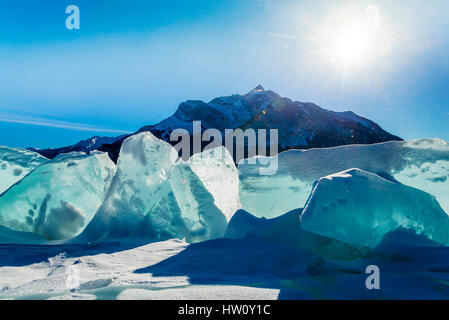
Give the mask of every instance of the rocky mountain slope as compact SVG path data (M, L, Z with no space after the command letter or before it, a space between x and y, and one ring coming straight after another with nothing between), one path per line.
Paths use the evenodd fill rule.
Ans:
M219 130L224 138L225 129L278 129L279 152L291 149L305 149L329 147L352 144L369 144L390 141L398 141L402 139L385 131L377 124L350 111L344 112L335 112L324 109L313 103L295 101L285 98L270 90L266 90L260 85L245 95L238 94L214 99L208 103L196 100L189 100L181 104L172 116L154 125L142 127L138 132L149 131L158 137L173 144L178 142L170 142L170 133L176 129L184 129L191 133L193 132L193 121L201 121L201 131L213 128ZM40 150L32 149L51 159L58 154L73 151L80 151L89 152L93 150L107 151L113 161L117 160L121 145L128 135L115 138L101 138L90 144L80 143L70 147L55 149Z

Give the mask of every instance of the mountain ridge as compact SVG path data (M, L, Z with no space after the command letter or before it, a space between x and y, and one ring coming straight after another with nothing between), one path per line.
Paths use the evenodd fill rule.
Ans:
M291 149L303 149L329 147L352 144L369 144L388 141L402 141L402 139L385 131L378 124L351 111L337 112L325 109L311 102L301 102L282 97L274 91L264 89L262 85L259 85L245 95L236 94L229 96L218 97L207 103L200 100L188 100L180 104L174 114L158 123L140 128L136 133L149 131L159 138L173 144L178 143L169 141L171 132L176 129L186 129L191 135L193 130L192 121L201 121L201 131L213 128L219 130L224 138L224 129L279 129L279 152ZM40 150L32 148L30 149L50 158L62 153L73 151L82 151L88 153L95 150L107 152L113 161L117 161L122 142L132 134L113 138L103 137L90 144L86 143L96 137L82 141L72 146L62 148Z

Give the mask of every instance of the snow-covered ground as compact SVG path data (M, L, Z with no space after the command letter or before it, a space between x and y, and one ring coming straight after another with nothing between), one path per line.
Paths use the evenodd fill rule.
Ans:
M118 241L89 245L0 245L0 299L7 299L314 299L449 299L449 250L408 232L393 232L365 258L346 261L337 261L326 259L292 246L249 237L242 239L217 239L189 245L180 239L148 243L148 241ZM364 284L368 276L365 272L366 266L375 264L380 268L380 290L368 290Z
M259 263L253 267L249 266L256 274L236 263L248 254L241 252L233 252L236 247L233 240L224 240L215 243L190 245L180 240L173 240L143 244L118 241L100 244L91 247L83 245L34 245L20 246L8 245L0 247L0 298L27 299L181 299L277 299L280 290L272 282L276 280L270 273L276 273L275 269L271 272L269 267L262 268ZM253 249L258 249L258 255L252 258L253 261L262 256L265 247L256 242L247 244ZM265 264L272 264L274 261L266 261ZM267 250L268 255L273 250Z

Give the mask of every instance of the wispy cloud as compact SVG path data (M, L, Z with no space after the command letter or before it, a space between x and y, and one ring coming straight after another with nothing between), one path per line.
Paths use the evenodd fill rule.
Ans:
M58 128L64 129L81 131L98 132L121 133L125 134L128 133L132 133L131 131L112 129L107 128L95 127L88 125L77 123L66 122L35 118L36 119L25 118L19 119L21 118L8 118L0 117L0 122L12 123L28 125L40 126Z
M267 35L270 35L268 36L284 39L296 39L296 37L292 35L280 33L270 32L268 32Z

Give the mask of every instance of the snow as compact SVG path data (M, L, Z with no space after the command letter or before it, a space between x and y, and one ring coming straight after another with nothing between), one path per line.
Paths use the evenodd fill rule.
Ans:
M87 153L96 150L102 146L104 144L112 144L117 141L123 138L124 138L123 134L122 136L116 137L105 137L95 136L89 139L85 140L83 140L79 142L73 146L74 148L79 147L81 147L83 151Z
M0 298L22 299L31 297L43 299L90 299L94 298L109 299L128 299L139 298L165 299L170 295L182 299L193 297L197 299L224 298L255 299L255 298L276 299L280 289L262 287L256 288L246 284L244 273L238 284L233 284L234 279L229 273L229 265L233 265L232 272L238 270L237 260L246 256L245 250L235 251L236 247L253 248L260 256L264 251L275 252L278 247L270 248L270 243L265 246L257 241L249 243L235 241L219 240L217 248L209 243L200 244L198 253L213 256L220 255L222 264L210 260L205 263L212 268L210 273L204 273L200 267L203 258L196 253L197 249L182 241L173 240L148 243L134 238L132 242L120 241L108 242L92 247L86 245L8 246L0 246ZM72 290L67 285L68 275L79 274L78 286ZM174 258L183 252L187 253L186 257L167 266L160 264ZM262 267L257 278L272 281L271 277L266 275ZM191 269L184 267L185 273L180 275L179 263L191 265ZM215 277L215 285L200 285L208 282L210 276ZM16 250L16 258L10 254L10 250ZM152 272L148 272L147 268L152 268ZM168 272L169 275L158 274Z
M252 237L240 239L220 239L191 244L178 240L161 241L148 243L147 239L125 239L93 245L68 245L0 246L0 299L178 299L388 299L446 299L449 295L449 266L447 261L448 249L405 230L399 230L387 235L379 245L363 258L340 261L320 257L288 244L271 242ZM381 290L366 290L366 267L373 264L379 266L381 273ZM74 274L79 274L78 286L71 289L67 280Z
M20 180L38 166L48 161L48 160L37 153L26 150L0 146L0 194L4 193L7 189Z
M389 181L377 175L358 169L352 169L321 178L315 185L308 201L301 215L301 224L305 230L344 242L373 247L379 244L385 235L400 228L411 229L417 234L421 234L439 243L447 245L449 241L449 217L442 209L434 197L427 193L401 184Z
M279 289L256 288L250 287L230 285L204 286L198 286L194 285L186 288L171 288L163 290L133 289L126 289L118 295L118 300L277 300L279 293Z
M91 219L103 201L105 192L113 175L115 168L114 164L105 153L94 152L90 155L78 153L61 154L52 160L42 164L0 196L0 225L4 226L17 231L33 232L48 239L66 239L74 236L81 232Z
M240 200L244 209L259 217L274 218L284 213L304 206L312 190L313 183L324 176L353 168L359 168L422 190L435 196L445 212L449 214L449 148L449 143L439 139L425 139L412 141L379 143L371 145L353 145L330 148L303 150L291 150L283 152L275 157L278 161L278 171L272 176L260 176L259 169L264 166L260 163L255 165L242 163L238 165L240 182Z

